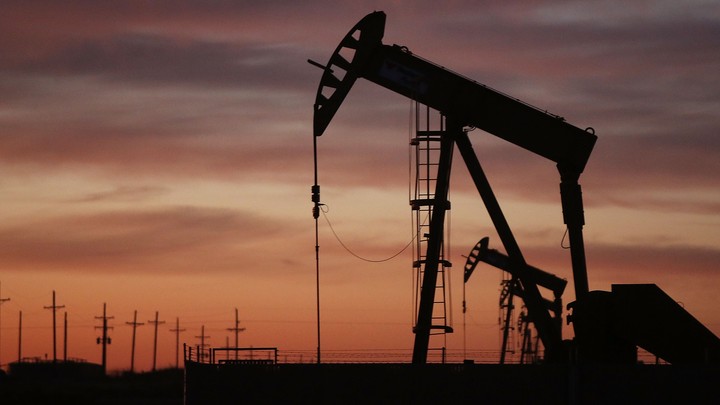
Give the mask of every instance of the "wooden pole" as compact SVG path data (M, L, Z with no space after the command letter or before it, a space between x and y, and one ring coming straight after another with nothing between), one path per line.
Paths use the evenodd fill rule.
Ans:
M22 311L19 311L19 317L18 338L18 362L21 362L22 358Z
M132 322L125 322L128 324L133 326L132 338L131 349L131 359L130 372L134 374L134 362L135 354L136 332L136 327L139 326L144 325L144 323L138 323L137 320L137 310L135 310L134 313L134 317Z
M164 325L165 321L160 321L158 320L159 314L157 310L155 313L155 317L154 321L152 320L148 321L148 323L150 323L154 324L154 337L153 356L153 360L152 371L156 371L156 367L157 345L157 339L158 325L163 323Z
M67 363L67 345L68 331L68 327L67 312L64 312L64 327L63 348L63 361Z

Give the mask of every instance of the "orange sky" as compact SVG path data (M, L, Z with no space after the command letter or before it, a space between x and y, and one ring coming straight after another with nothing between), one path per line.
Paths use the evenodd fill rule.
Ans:
M147 322L160 312L158 367L171 366L175 360L174 320L180 317L182 342L195 345L203 324L213 346L224 346L238 308L242 325L241 346L270 346L311 356L316 346L314 232L310 198L312 179L312 106L321 72L305 60L325 62L347 31L368 12L381 8L388 15L384 43L400 43L423 57L563 117L578 127L594 127L599 139L582 178L586 219L585 235L590 289L609 290L612 283L656 283L714 332L720 333L717 290L720 285L720 166L718 141L720 6L706 2L492 2L481 7L470 1L437 2L309 2L276 3L174 1L130 2L109 6L92 1L34 2L7 1L0 16L0 202L0 275L2 306L0 360L4 364L17 358L18 313L23 310L23 357L52 356L51 291L68 314L68 356L100 362L100 349L95 343L103 302L113 317L108 365L112 370L129 368L132 311L138 310L136 369L150 369L153 329ZM411 239L408 181L409 101L371 83L359 81L319 142L321 196L336 231L357 254L376 259L393 255ZM320 223L323 350L412 350L412 261L409 251L382 265L357 261L338 244L325 222ZM560 247L564 231L555 166L547 161L477 130L470 137L528 262L570 281L563 301L573 301L569 253ZM497 350L498 269L480 266L467 286L468 313L462 328L462 258L482 236L490 235L492 248L501 245L458 157L451 182L454 334L447 338L450 350Z

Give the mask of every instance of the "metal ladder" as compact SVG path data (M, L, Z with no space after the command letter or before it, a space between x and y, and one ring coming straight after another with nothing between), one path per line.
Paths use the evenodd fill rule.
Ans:
M413 213L413 223L416 234L413 250L413 267L415 271L414 286L414 325L416 325L424 271L429 233L429 229L435 203L435 190L440 149L440 144L445 128L445 117L427 107L423 108L416 103L415 137L409 141L415 152L411 154L414 161L414 193L410 202ZM448 306L450 289L449 280L449 269L452 265L446 258L449 254L449 245L444 234L438 269L431 328L431 344L428 349L429 354L440 351L440 362L445 362L445 335L452 332L452 321ZM434 123L430 112L437 114ZM448 227L449 219L446 215L446 234Z

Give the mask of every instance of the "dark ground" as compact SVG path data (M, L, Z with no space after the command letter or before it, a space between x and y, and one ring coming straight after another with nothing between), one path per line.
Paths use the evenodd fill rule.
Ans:
M560 365L511 365L459 364L415 366L410 364L332 364L230 365L222 367L186 362L186 405L227 404L247 403L260 404L413 404L535 404L567 405L674 404L713 405L720 404L720 367L716 365L699 366L607 365L576 366Z
M472 404L481 403L504 404L682 404L719 404L720 368L716 365L682 367L649 365L573 367L558 365L432 365L418 368L408 364L342 365L255 365L224 367L189 363L188 386L184 386L184 370L169 369L152 373L126 374L118 376L87 378L10 376L0 374L0 405L68 404L77 405L165 405L198 404L275 403L410 404Z
M126 374L118 376L89 379L65 378L60 377L50 378L36 378L5 376L0 377L0 405L31 405L54 404L63 405L67 404L78 405L183 405L183 370L170 369L150 373Z

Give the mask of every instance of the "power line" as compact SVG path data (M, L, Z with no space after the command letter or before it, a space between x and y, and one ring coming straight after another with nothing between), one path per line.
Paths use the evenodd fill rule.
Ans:
M389 261L393 259L403 253L407 248L411 246L413 242L416 238L416 235L398 252L386 258L380 259L369 259L359 255L350 249L341 239L334 229L327 215L328 210L326 208L320 209L331 231L339 243L348 253L357 258L365 262L378 263Z

